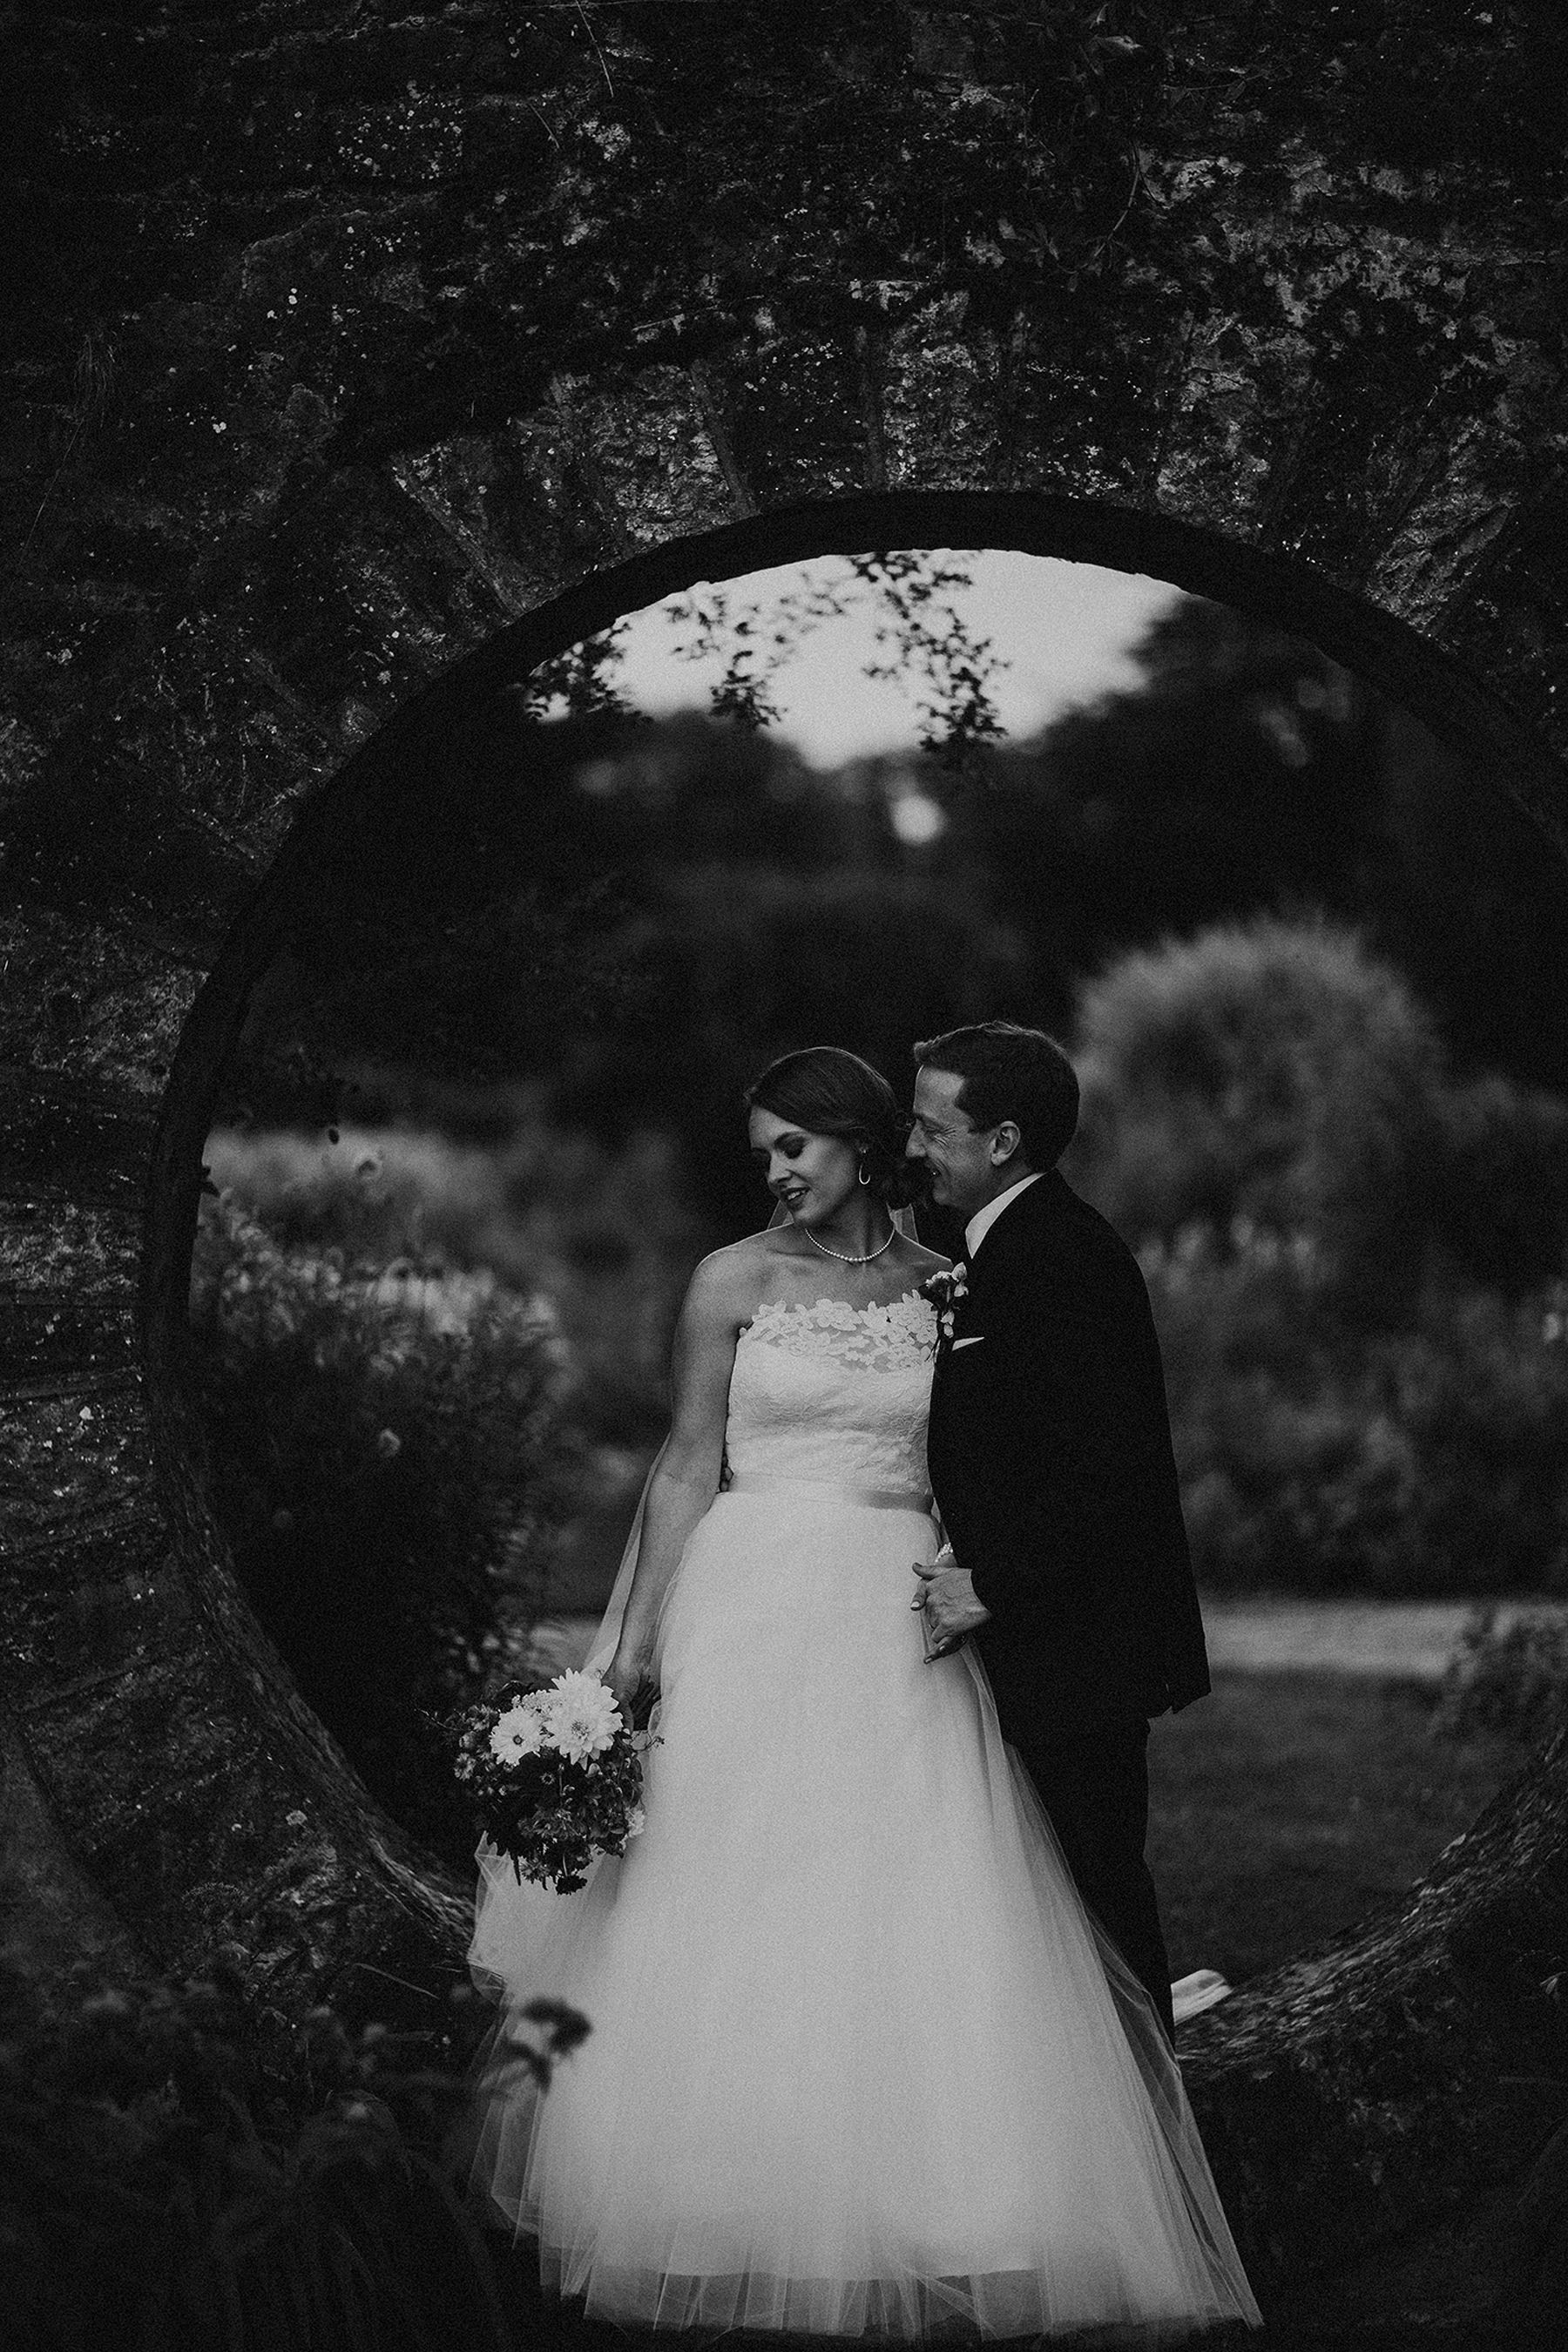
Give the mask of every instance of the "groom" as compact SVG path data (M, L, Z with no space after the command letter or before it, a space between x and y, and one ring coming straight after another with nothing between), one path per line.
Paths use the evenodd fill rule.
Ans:
M1046 1034L996 1020L919 1044L910 1157L923 1164L932 1202L965 1218L963 1284L936 1359L928 1439L931 1482L947 1538L916 1601L940 1655L972 1635L993 1686L1002 1732L1034 1780L1083 1898L1148 1990L1173 2039L1169 1964L1146 1862L1148 1718L1210 1690L1205 1643L1179 1500L1159 1350L1142 1276L1131 1251L1055 1170L1078 1122L1079 1087L1070 1061Z

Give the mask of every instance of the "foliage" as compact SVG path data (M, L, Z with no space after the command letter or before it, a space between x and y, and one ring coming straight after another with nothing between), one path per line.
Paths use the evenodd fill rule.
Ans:
M1428 1014L1406 982L1353 931L1321 919L1289 923L1265 916L1121 958L1081 991L1078 1027L1084 1118L1067 1167L1112 1221L1131 1234L1169 1239L1194 1220L1312 1237L1316 1279L1351 1319L1399 1325L1435 1265L1454 1279L1521 1297L1558 1272L1568 1238L1568 1102L1493 1073L1460 1081L1451 1076Z
M473 1088L546 1076L571 1087L576 1069L634 1055L679 1019L642 948L671 887L693 869L796 872L856 862L891 870L898 850L887 807L813 771L769 737L689 717L656 724L601 716L542 724L521 691L493 698L441 751L438 777L404 778L312 877L310 895L296 908L288 942L258 983L216 1114L222 1120L268 1125L321 1123L364 1110L355 1090L366 1076L390 1067Z
M468 905L442 904L434 882L417 908L401 907L369 871L338 904L300 923L257 991L240 1045L225 1070L218 1116L249 1124L326 1123L363 1107L362 1073L406 1068L472 1086L500 1084L554 1064L560 1040L626 1024L639 1010L639 975L619 957L614 942L631 904L608 876L512 880L493 866ZM415 874L428 864L419 845L405 845L405 867ZM474 869L486 872L486 852L477 844Z
M1481 1607L1471 1613L1447 1666L1431 1727L1435 1735L1457 1739L1501 1734L1539 1745L1550 1739L1568 1723L1568 1616L1523 1612L1500 1623L1496 1609Z
M689 1213L721 1239L756 1214L737 1109L740 1087L773 1054L831 1035L903 1077L912 1035L997 1009L1029 1011L1028 980L1014 936L962 882L941 884L907 856L895 832L886 782L854 772L821 776L768 737L689 719L632 730L574 721L542 726L512 711L467 747L464 787L430 852L395 824L354 862L259 988L219 1117L251 1128L369 1121L402 1090L426 1104L428 1123L482 1123L500 1144L521 1087L535 1089L525 1116L622 1153L640 1133L681 1139ZM482 898L493 955L463 890ZM531 925L542 893L553 925L536 939Z
M1083 990L1079 1027L1085 1116L1067 1171L1142 1251L1161 1334L1187 1523L1200 1575L1215 1587L1415 1593L1568 1590L1568 1363L1561 1308L1568 1216L1555 1181L1568 1146L1568 1106L1493 1076L1457 1085L1415 993L1349 929L1320 920L1291 925L1268 915L1123 957Z
M1266 918L1213 928L1191 940L1123 957L1081 992L1078 1026L1084 1113L1070 1168L1110 1220L1128 1233L1167 1240L1197 1219L1226 1233L1239 1221L1275 1234L1311 1235L1316 1276L1355 1315L1395 1318L1407 1307L1422 1270L1441 1058L1428 1019L1397 973L1368 958L1354 934L1323 922L1289 924Z
M1037 958L1080 975L1120 950L1232 918L1312 903L1361 920L1398 893L1395 864L1380 824L1379 788L1384 707L1310 646L1198 598L1182 598L1152 623L1131 655L1144 675L1138 688L1066 710L1037 737L1004 747L989 760L986 791L951 803L947 858L977 864L992 875L999 911L1024 927Z
M722 1221L732 1232L758 1205L746 1159L739 1103L742 1085L777 1053L827 1039L862 1054L902 1089L910 1083L910 1048L916 1036L1019 1003L1024 983L1015 940L921 876L858 871L798 876L765 869L744 874L697 868L673 878L637 947L658 972L668 1015L647 1041L641 1068L626 1070L621 1084L647 1117L658 1104L686 1111L680 1123L724 1163L691 1170L700 1198L726 1204Z
M15 2352L81 2352L113 2342L133 2352L308 2352L325 2345L371 2352L426 2352L456 2340L485 2352L512 2352L489 2252L454 2188L443 2153L468 2096L451 2031L442 2038L446 2060L372 2021L353 2038L331 2008L316 2008L281 2048L261 2039L234 1980L220 1967L210 1978L78 1990L40 2015L10 2000L0 2045L0 2125L8 2160L5 2208L0 2228L0 2303ZM533 2069L541 2083L587 2029L575 2012L543 2003ZM465 1985L449 2014L461 2045L478 2033L480 2004Z
M1556 950L1563 921L1561 872L1532 826L1409 716L1307 643L1215 602L1184 596L1154 620L1131 655L1142 675L1137 687L1065 711L1040 736L1005 746L987 758L985 790L950 798L942 868L985 878L997 913L1020 930L1035 964L1037 993L1047 1003L1064 978L1091 971L1121 950L1238 918L1317 908L1361 932L1373 953L1405 971L1462 1064L1508 1070L1529 1082L1568 1088L1568 971Z
M1348 1329L1325 1293L1309 1235L1289 1239L1239 1226L1222 1240L1201 1224L1142 1253L1161 1341L1187 1526L1199 1579L1216 1589L1436 1595L1530 1590L1568 1594L1568 1360L1561 1285L1510 1305L1485 1289L1427 1287L1405 1329Z
M1535 1331L1568 1234L1568 1104L1497 1075L1451 1076L1444 1040L1501 1034L1500 1007L1466 976L1534 955L1536 905L1526 891L1518 942L1476 914L1475 857L1436 843L1459 793L1426 739L1310 646L1189 599L1144 642L1145 690L1068 717L1037 744L994 751L964 780L889 761L819 774L762 730L685 719L641 723L615 707L614 631L564 671L499 698L446 752L439 826L420 792L376 819L258 996L246 1084L267 1064L273 1117L424 1121L455 1139L386 1142L376 1250L427 1249L540 1288L554 1301L584 1372L574 1410L591 1435L633 1447L658 1434L673 1309L697 1255L762 1216L740 1129L739 1088L771 1055L829 1036L905 1081L912 1036L996 1012L1067 1030L1076 966L1099 961L1076 1021L1085 1119L1066 1172L1136 1242L1175 1262L1218 1318L1191 1377L1171 1368L1194 1525L1215 1578L1393 1591L1497 1589L1559 1576L1561 1467L1543 1411L1557 1391ZM790 633L819 621L809 577L798 612L721 592L689 599L691 625L730 646L735 696L761 702ZM1389 959L1388 939L1458 940L1436 1014ZM911 846L891 821L910 776L943 814L937 837ZM288 1076L291 1054L317 1056L321 1093ZM249 1140L247 1183L284 1147ZM542 724L545 686L576 718ZM1301 891L1340 913L1288 912Z
M436 1255L380 1265L332 1244L284 1244L227 1190L204 1202L192 1275L191 1329L198 1402L211 1440L217 1502L246 1589L314 1704L382 1799L438 1843L460 1852L466 1825L435 1742L415 1722L418 1704L439 1709L466 1696L503 1660L527 1602L521 1563L547 1538L565 1502L563 1410L568 1370L554 1318L543 1299L515 1294L486 1268L460 1271Z
M560 716L574 719L591 719L611 716L637 724L650 724L628 699L616 680L616 673L624 657L627 622L622 618L605 630L582 640L533 668L522 688L522 707L531 717L541 719Z
M1446 1256L1471 1278L1513 1297L1521 1295L1562 1264L1568 1217L1568 1101L1540 1089L1519 1087L1500 1073L1492 1073L1445 1088L1437 1104L1439 1136L1434 1179L1433 1220L1435 1235Z
M548 1299L570 1357L573 1375L563 1419L589 1436L637 1446L663 1431L669 1337L690 1270L712 1239L685 1202L678 1152L672 1139L645 1127L613 1143L549 1115L540 1090L518 1089L476 1106L460 1096L386 1079L382 1087L400 1124L332 1127L322 1131L215 1129L205 1153L216 1181L260 1217L286 1248L340 1249L387 1269L403 1256L471 1271L489 1268L501 1285Z
M806 635L826 622L842 619L858 607L869 606L878 656L862 672L871 681L921 680L919 748L943 766L959 771L973 769L977 750L1003 737L990 688L1001 663L989 641L973 637L953 597L972 584L972 574L931 551L883 551L800 568L795 583L763 595L741 593L730 583L710 584L671 604L671 621L688 635L676 651L690 662L723 657L723 668L709 697L713 716L754 730L773 723L781 714L768 689Z

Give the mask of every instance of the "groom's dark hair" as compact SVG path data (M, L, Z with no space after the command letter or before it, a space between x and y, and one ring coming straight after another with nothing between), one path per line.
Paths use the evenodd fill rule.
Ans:
M958 1028L914 1045L914 1063L959 1076L963 1080L956 1105L979 1130L1011 1119L1020 1129L1022 1155L1035 1171L1053 1169L1073 1137L1079 1120L1079 1091L1076 1071L1063 1048L1045 1032L998 1020Z

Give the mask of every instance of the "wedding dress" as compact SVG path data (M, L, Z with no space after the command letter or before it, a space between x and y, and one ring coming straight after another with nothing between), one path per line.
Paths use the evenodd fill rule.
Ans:
M647 1759L645 1832L566 1896L524 1883L484 1840L469 1968L501 2011L477 2061L469 2190L519 2237L537 2242L542 2282L597 2317L634 2326L731 2326L815 2335L1037 2334L1104 2330L1106 2341L1173 2341L1210 2322L1259 2319L1175 2069L1147 1998L1083 1907L1032 1786L1002 1742L984 1671L970 1646L927 1665L910 1565L938 1549L925 1484L924 1434L935 1321L914 1292L890 1307L763 1305L739 1339L728 1403L727 1484L691 1536L660 1614L658 1744ZM525 2002L542 1995L576 2006L593 2029L542 2095L509 2052Z

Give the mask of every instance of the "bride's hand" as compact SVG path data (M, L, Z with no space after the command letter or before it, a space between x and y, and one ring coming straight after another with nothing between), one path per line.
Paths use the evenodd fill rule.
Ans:
M624 1720L629 1726L637 1725L639 1714L646 1717L657 1694L651 1663L644 1652L617 1649L603 1676L605 1686L614 1694Z

